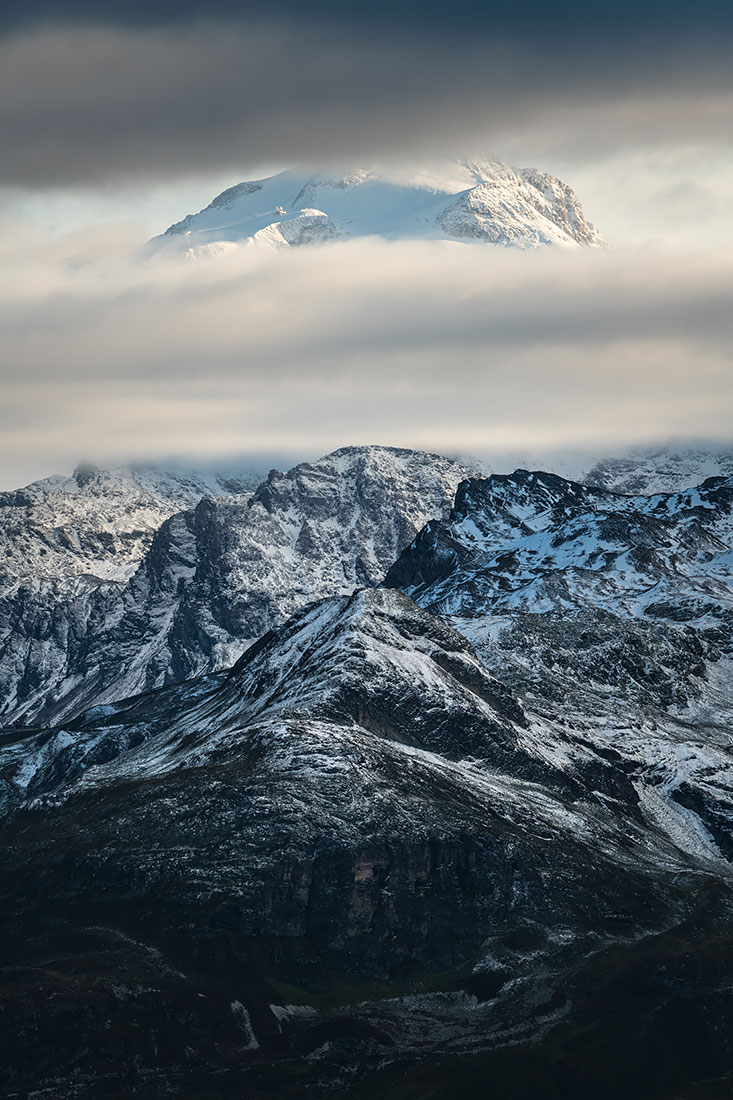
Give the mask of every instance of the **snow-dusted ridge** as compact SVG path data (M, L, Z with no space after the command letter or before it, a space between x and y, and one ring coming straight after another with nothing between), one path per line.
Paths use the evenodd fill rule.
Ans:
M518 470L513 474L470 479L460 486L451 518L427 525L386 576L386 584L403 589L423 607L446 618L474 644L487 666L513 687L538 722L536 735L554 761L583 759L588 751L616 754L639 778L639 799L651 816L696 850L733 856L733 662L733 480L718 476L682 493L628 496L543 473Z
M247 651L232 670L92 710L63 728L6 739L0 750L1 812L73 805L93 790L98 796L126 784L183 783L201 769L239 769L251 759L254 772L278 781L269 812L277 818L300 813L300 836L331 834L358 847L366 833L389 826L395 838L436 827L435 810L444 816L440 827L454 833L488 814L484 827L547 842L550 828L561 845L591 845L583 859L661 871L728 867L701 823L681 836L680 824L657 793L652 828L634 810L635 795L632 780L601 755L585 752L547 754L538 737L537 720L527 715L515 695L489 673L463 636L395 590L366 589L308 607ZM640 848L631 858L623 845L630 832ZM546 723L541 731L545 742L559 735ZM613 798L598 800L597 793L607 788ZM645 778L638 779L644 801Z
M158 513L157 530L143 531L121 567L119 554L107 553L105 542L89 540L102 562L73 554L68 568L63 554L55 560L59 590L51 596L36 585L28 544L39 557L37 510L6 530L10 543L29 570L9 584L0 607L0 630L6 648L0 671L0 711L8 725L67 718L96 703L107 703L141 690L231 665L249 644L309 601L379 583L392 561L430 517L448 513L458 484L470 472L464 465L436 455L390 447L346 447L313 463L302 463L285 473L273 470L255 491L226 495L201 494ZM116 497L110 508L121 532L140 526L138 497L132 496L127 510ZM78 522L96 527L94 508L106 510L105 480L83 503ZM62 496L59 516L78 507L79 495ZM111 557L119 570L114 579L102 571ZM59 526L51 510L48 526Z
M105 580L128 580L153 539L153 534L170 515L196 504L203 496L218 497L249 493L262 477L254 471L221 472L150 466L104 467L82 464L70 476L54 475L14 491L0 492L0 546L3 561L0 570L0 591L29 580L49 580L61 585L85 574Z
M509 739L515 774L522 751L567 775L601 765L609 751L626 760L640 783L635 797L681 850L707 861L733 854L733 842L720 792L731 788L733 761L719 727L733 719L733 698L718 670L733 666L733 481L716 477L681 493L632 497L535 471L468 479L464 468L438 456L383 447L347 448L283 474L274 470L252 496L210 499L165 521L133 578L126 585L102 587L68 603L68 627L60 641L38 636L38 681L17 709L24 713L71 719L87 706L116 728L116 701L131 693L203 672L214 673L243 653L231 676L247 673L249 702L234 688L236 721L340 712L344 720L394 729L363 702L363 679L386 682L384 668L409 679L416 703L401 702L410 716L397 740L411 742L410 723L417 728L432 693L445 694L440 675L426 674L421 630L437 631L387 591L357 598L350 593L385 576L387 589L401 589L469 639L497 680L489 689L481 664L464 671L479 698L498 700L520 733ZM460 738L462 702L453 686L446 736L431 732L422 746L448 757L488 754ZM302 615L281 641L267 632L303 607L325 597L327 602ZM206 753L216 741L224 713L219 709L202 734ZM380 626L391 614L412 637L408 646ZM215 676L181 697L195 700L220 684ZM339 711L346 686L359 708ZM523 702L510 701L496 682L510 684ZM57 746L67 756L73 748L63 731ZM44 760L53 743L41 739ZM58 775L55 751L48 766ZM452 513L447 508L460 480ZM435 512L410 545L410 537Z
M578 198L570 187L548 174L532 169L516 169L486 158L445 163L430 173L414 170L358 169L343 173L320 174L286 171L265 179L238 184L219 195L201 212L187 216L151 242L152 251L181 251L193 258L250 247L277 249L338 239L375 236L393 240L421 239L484 242L527 249L550 245L572 248L603 245L599 232L585 219Z

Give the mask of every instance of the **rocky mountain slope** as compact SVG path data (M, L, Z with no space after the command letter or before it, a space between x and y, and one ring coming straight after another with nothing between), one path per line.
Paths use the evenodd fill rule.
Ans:
M252 495L206 496L194 507L178 511L160 525L132 576L102 584L82 576L69 592L50 597L29 578L10 587L0 604L2 626L0 658L0 712L6 725L67 719L91 705L232 664L248 644L311 600L379 583L392 561L430 517L447 513L458 483L470 471L440 456L390 448L345 448L315 463L303 463L285 474L274 470ZM118 529L123 533L139 521L139 511L119 509ZM31 520L16 534L9 529L8 540L20 542L36 532ZM86 521L92 527L97 521L93 510ZM102 496L98 508L108 507Z
M55 672L64 665L65 655L76 639L83 639L94 620L95 608L104 607L134 574L161 525L173 514L196 505L204 496L246 500L259 478L254 470L223 473L152 467L99 468L84 464L70 477L54 476L14 491L0 493L0 678L0 713L9 718L18 704L51 688Z
M655 782L610 753L565 751L567 742L487 671L463 636L395 590L370 589L315 604L261 639L230 670L92 711L61 729L8 735L0 749L3 800L2 845L4 1095L17 1098L39 1088L61 1100L109 1096L417 1096L427 1066L433 1064L431 1096L447 1098L476 1074L502 1095L530 1100L542 1082L547 1096L613 1095L633 1071L643 1096L671 1096L699 1073L696 1055L681 1066L673 1058L679 1027L701 1031L714 1015L719 1039L703 1044L707 1076L724 1073L729 1056L730 865L711 849L694 851L649 811L641 790ZM622 1045L625 1056L608 1072L608 1041Z
M0 962L3 1096L80 1100L129 1097L448 1097L490 1093L514 1100L718 1098L733 1082L733 872L733 480L719 475L683 492L628 495L534 471L479 478L447 458L388 448L347 448L266 479L251 495L210 497L165 519L129 579L89 578L89 593L47 607L17 601L1 668L20 713L57 724L0 734Z
M204 210L186 217L152 242L152 250L183 250L193 257L230 251L245 247L284 248L343 238L378 236L392 240L416 238L482 242L524 248L554 245L572 248L604 244L597 230L585 219L578 198L568 186L549 174L532 169L515 169L493 160L476 159L444 164L428 172L357 169L343 173L313 175L290 170L265 179L241 183L218 195Z
M684 493L630 498L549 475L518 471L512 475L468 480L460 486L451 519L429 523L389 572L385 584L400 587L425 608L442 615L474 643L486 664L517 690L524 704L553 726L566 754L609 753L649 781L642 794L649 813L658 816L692 848L731 856L733 802L729 752L733 704L733 481L715 477Z
M658 448L640 448L620 457L613 457L600 460L584 473L582 479L585 483L629 495L639 494L672 493L694 487L711 476L733 477L733 450L726 448L681 447L669 445Z
M31 580L49 580L72 587L76 578L86 576L107 580L128 580L163 522L176 512L192 507L204 496L218 497L250 492L260 479L254 471L225 474L147 467L98 468L87 464L78 467L71 477L53 476L10 492L0 492L0 592Z

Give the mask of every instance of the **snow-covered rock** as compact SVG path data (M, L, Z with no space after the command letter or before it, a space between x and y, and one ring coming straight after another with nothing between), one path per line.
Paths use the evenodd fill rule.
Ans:
M609 457L598 461L588 470L584 472L581 479L586 483L620 493L632 495L638 494L673 493L699 485L708 478L716 476L733 477L733 448L668 445L656 448L639 448L619 457Z
M0 747L0 876L4 921L3 1034L14 1087L45 1083L52 1065L54 1097L69 1100L128 1070L131 1059L159 1091L231 1096L232 1070L294 1100L307 1081L314 1095L338 1094L345 1073L357 1084L398 1056L401 1076L430 1056L488 1057L518 1046L525 1058L564 1020L585 1033L598 1012L645 1023L703 937L724 960L730 919L729 867L702 844L684 817L670 823L652 785L638 780L616 756L551 753L560 740L548 724L540 736L516 698L489 675L464 637L397 591L371 589L318 603L264 637L231 670L90 711L68 726L5 737ZM728 1003L726 974L713 965L687 999L696 1006L714 993L715 1020ZM634 996L654 948L661 955L637 1007ZM598 1006L599 973L615 979Z
M395 590L366 589L308 607L248 650L233 669L92 710L60 728L6 737L0 749L4 815L21 812L59 820L58 836L93 803L99 809L87 826L97 838L91 847L83 846L86 876L96 877L115 849L115 874L175 883L175 905L219 888L235 864L240 893L239 930L258 927L265 898L271 896L270 931L303 928L314 919L312 849L350 853L349 879L363 906L346 896L337 905L332 945L360 942L372 962L395 951L452 959L460 934L479 945L481 933L529 904L553 923L591 908L602 914L603 873L655 876L668 870L716 869L709 853L692 853L636 813L634 784L612 760L551 760L531 734L528 718L518 700L485 669L463 636ZM376 935L373 923L385 880L376 871L385 842L392 846L396 897L421 875L427 888L400 936L400 906L394 901L394 920ZM451 911L457 899L445 890L445 874L479 906L453 941L440 943L442 910ZM462 868L429 855L431 836L449 848L471 835L476 864ZM291 885L278 900L271 892L285 865L291 865ZM407 852L418 861L411 870L399 863ZM626 848L629 835L641 846L632 856ZM523 886L506 878L507 860ZM605 789L615 797L608 802L596 796Z
M267 479L249 499L208 499L165 520L131 582L105 582L109 594L70 644L71 618L58 616L52 640L72 671L48 709L68 707L69 718L50 728L7 731L0 739L0 887L2 910L4 1072L10 1097L43 1092L74 1100L123 1086L158 1095L343 1095L422 1095L428 1086L439 1100L508 1081L517 1100L544 1095L658 1095L684 1095L730 1076L733 775L730 606L733 482L719 477L684 492L631 497L527 470L478 479L438 456L380 448L349 448ZM263 624L270 627L232 666L123 700L125 685L178 674L223 638L232 647ZM383 587L372 587L391 557L398 557ZM451 514L445 510L456 477L462 478ZM680 1057L681 1031L695 1036ZM87 697L97 705L71 719Z
M251 642L310 601L378 583L394 559L430 517L447 514L457 485L469 472L464 466L436 455L384 447L345 448L315 463L303 463L285 474L274 470L253 494L205 499L163 521L133 575L123 583L82 582L67 597L40 598L29 580L9 593L2 616L6 649L0 673L3 719L9 724L66 718L95 703L106 703L138 691L231 665Z
M69 667L70 653L85 650L91 635L104 628L105 616L146 555L160 526L176 512L195 506L204 496L246 500L259 478L255 470L221 473L152 467L99 467L81 465L71 477L54 476L0 496L0 712L7 721L21 716L25 703L37 709L58 677L79 675Z
M218 497L251 491L259 479L254 471L228 474L149 467L99 467L88 465L79 466L70 477L56 475L14 491L0 493L0 593L22 581L46 579L62 584L84 574L104 580L128 580L151 543L153 535L163 521L176 512L193 506L204 496Z
M733 715L733 479L713 478L683 493L630 497L543 473L519 472L469 480L460 485L451 519L429 523L388 573L385 584L400 588L432 613L442 615L472 642L486 664L517 692L525 707L542 725L541 738L551 759L613 753L638 780L640 801L652 817L696 850L733 857L733 760L729 730ZM555 731L548 741L547 724Z
M570 247L603 245L599 232L585 219L577 196L567 185L548 174L532 169L516 169L486 158L445 163L429 173L409 170L357 169L341 174L309 174L293 171L237 185L218 195L206 209L186 217L151 242L152 250L182 250L189 256L205 255L234 243L239 247L260 246L280 248L340 238L377 236L392 240L421 238L485 242L528 249L546 245Z

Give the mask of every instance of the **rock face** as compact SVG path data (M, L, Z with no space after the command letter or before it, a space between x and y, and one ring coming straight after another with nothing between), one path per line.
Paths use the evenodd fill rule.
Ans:
M54 476L11 492L0 492L0 589L4 592L31 579L49 580L72 587L77 577L88 576L106 580L126 580L131 576L163 521L176 512L193 506L204 496L220 497L250 492L260 480L254 472L219 474L149 467L101 468L82 464L71 477Z
M649 812L686 837L688 847L731 854L731 764L728 728L732 716L733 602L733 481L713 477L696 489L677 494L629 498L546 474L517 471L512 475L469 480L460 485L451 519L427 525L386 576L386 584L401 588L422 606L444 616L474 644L489 668L497 669L533 712L552 722L569 755L612 752L650 782L641 793ZM702 815L691 820L688 812L694 805Z
M20 721L37 713L56 684L69 675L78 677L83 668L69 669L70 654L83 649L91 632L105 630L104 617L151 547L156 530L173 514L192 507L205 496L245 500L259 479L254 471L224 474L204 473L148 467L106 469L81 465L71 477L52 477L13 492L0 493L0 714L4 722Z
M365 590L316 604L260 640L230 671L92 711L67 727L8 738L0 754L4 801L0 889L5 914L2 950L14 966L4 971L4 1095L17 1096L41 1085L60 1099L101 1095L239 1095L361 1094L360 1087L396 1057L413 1074L426 1057L487 1056L532 1038L541 1060L543 1031L581 1020L598 955L621 976L653 944L662 969L685 938L685 924L703 903L710 937L722 927L729 902L725 875L709 853L692 854L643 813L632 777L613 759L549 759L550 726L539 737L518 699L487 672L462 636L394 590Z
M0 676L5 724L28 724L68 718L92 705L232 664L247 645L309 601L379 582L396 556L430 517L447 513L458 483L470 471L440 456L389 448L344 448L315 463L300 464L286 474L274 470L254 493L220 497L206 496L197 506L177 512L147 536L148 548L129 580L104 584L84 578L48 599L27 581L8 590L3 613L6 650ZM110 515L107 526L124 532L132 521L120 506L116 522ZM24 527L16 537L11 530L9 542L27 537Z
M262 180L239 184L222 193L205 209L181 220L152 242L152 250L182 250L194 257L216 251L253 246L282 248L339 238L377 236L393 240L419 238L485 242L528 249L550 244L572 248L604 244L597 230L585 220L577 195L565 184L548 174L531 169L515 169L489 159L445 162L428 175L406 169L396 172L356 169L341 175L308 175L290 170Z
M597 230L585 220L577 196L568 186L549 174L530 169L512 169L499 165L488 166L483 162L469 162L467 166L475 175L477 184L461 194L438 217L437 221L448 237L528 248L544 245L576 245L595 246L603 243Z

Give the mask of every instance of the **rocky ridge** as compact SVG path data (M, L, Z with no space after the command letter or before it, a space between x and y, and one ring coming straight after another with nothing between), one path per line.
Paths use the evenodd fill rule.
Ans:
M12 491L0 492L0 547L2 551L0 593L33 579L71 586L78 576L120 581L129 579L161 524L174 513L193 506L204 496L218 497L250 493L260 479L254 471L225 474L149 467L99 467L83 463L68 477L56 475Z
M601 756L610 752L649 782L640 793L649 814L663 820L693 849L733 853L730 740L728 732L732 718L733 600L733 482L713 477L695 489L677 494L627 497L546 474L517 471L512 475L469 480L460 485L451 519L428 524L387 575L385 584L399 587L432 613L440 614L472 641L485 664L517 691L526 708L554 726L554 751L584 757L589 748Z
M10 590L1 607L5 637L0 676L3 720L8 724L41 723L69 718L95 703L105 703L150 688L231 665L252 641L310 601L379 583L391 562L431 516L447 514L458 482L469 472L464 466L434 455L392 448L345 448L314 463L302 463L285 474L275 471L252 493L217 498L209 495L161 523L129 580L103 584L85 580L51 602L28 581Z

